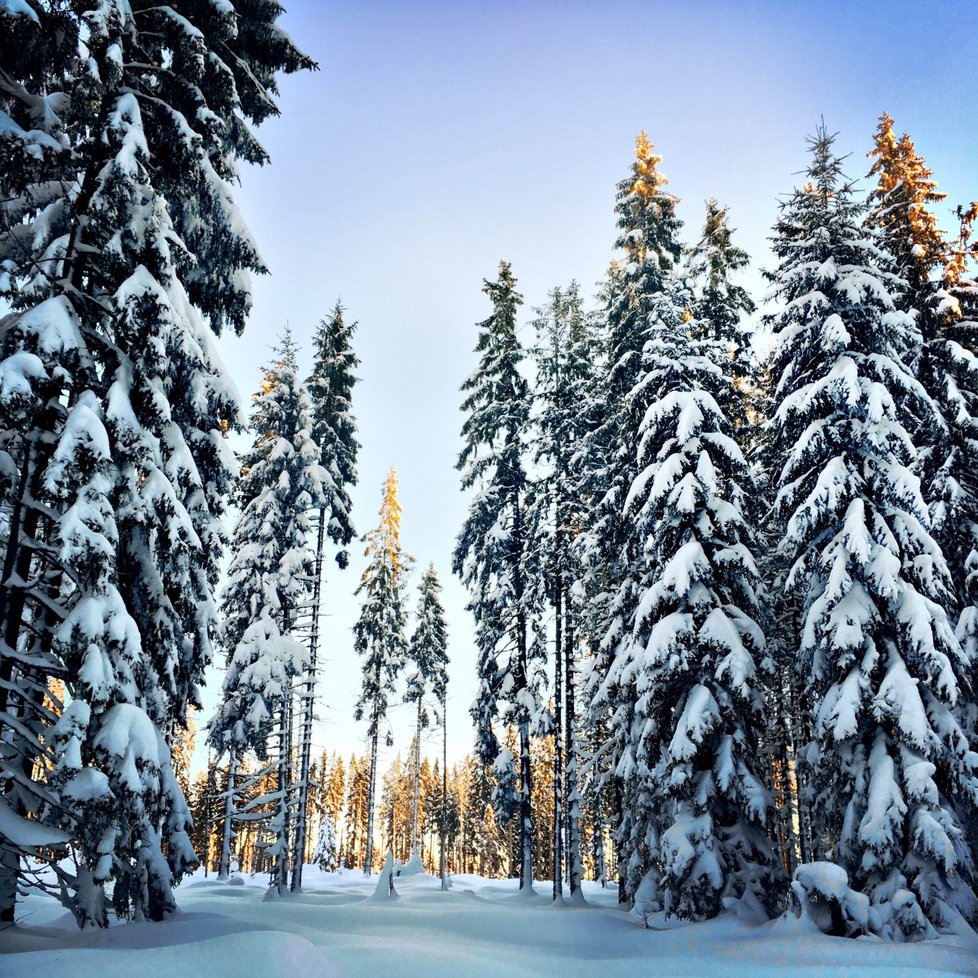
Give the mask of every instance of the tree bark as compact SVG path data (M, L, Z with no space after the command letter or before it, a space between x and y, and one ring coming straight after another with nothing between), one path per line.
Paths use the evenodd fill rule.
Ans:
M556 515L557 527L555 538L555 555L557 564L554 585L555 637L554 709L553 799L553 841L552 896L553 901L563 900L563 868L562 847L563 825L562 805L563 789L563 753L562 749L563 729L563 717L562 702L564 694L562 661L563 653L563 577L560 565L561 554L560 513L559 508Z
M419 827L418 823L419 815L420 769L420 739L422 727L422 703L420 699L418 701L414 758L413 756L414 777L411 854L420 853L419 838Z
M442 771L442 791L440 821L439 831L440 837L440 855L439 862L441 886L441 891L446 891L448 887L446 872L446 825L447 803L447 729L446 702L442 699L443 752Z
M315 714L314 701L318 653L318 635L321 593L321 586L326 510L322 506L319 511L315 565L312 600L309 645L310 659L304 687L300 758L300 774L298 786L298 806L295 839L293 848L291 892L302 892L302 873L306 846L312 731Z
M228 777L222 837L222 847L218 875L218 880L228 880L230 872L231 846L233 837L234 798L235 782L238 764L238 756L232 752L229 757Z

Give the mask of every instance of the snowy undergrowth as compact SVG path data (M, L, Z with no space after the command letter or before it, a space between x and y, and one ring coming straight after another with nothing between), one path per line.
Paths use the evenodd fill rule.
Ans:
M0 934L0 972L7 978L62 974L77 978L147 975L158 978L254 976L260 978L357 976L410 978L591 977L602 973L620 978L721 978L882 978L899 975L929 978L978 975L978 941L956 939L900 945L869 939L849 940L825 937L803 922L781 921L755 928L731 918L659 931L649 930L615 908L616 891L585 883L588 908L554 910L548 897L549 884L538 883L536 898L520 897L515 882L456 875L451 892L441 893L438 880L424 874L397 880L398 901L368 901L377 881L356 871L328 874L306 866L303 895L264 901L266 877L247 879L244 886L229 886L198 874L183 883L177 891L182 912L162 923L124 924L102 931L80 932L52 899L34 894L20 903L20 925Z

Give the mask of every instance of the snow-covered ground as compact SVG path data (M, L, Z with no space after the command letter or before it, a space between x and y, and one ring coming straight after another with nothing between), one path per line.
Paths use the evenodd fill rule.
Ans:
M874 939L829 939L798 922L780 921L755 928L733 919L653 931L615 908L615 892L587 884L588 908L553 907L547 884L539 883L535 897L519 896L515 881L493 881L471 876L455 876L451 892L440 892L438 880L420 875L397 881L398 899L371 900L376 882L355 871L329 875L307 866L302 896L265 901L264 878L246 879L243 885L220 884L199 874L183 883L177 892L182 912L164 923L120 925L101 932L79 933L54 900L34 895L22 902L19 926L0 933L0 974L5 978L241 978L333 978L337 976L453 978L513 976L531 978L673 978L857 978L978 976L978 940L955 939L911 945L888 944Z

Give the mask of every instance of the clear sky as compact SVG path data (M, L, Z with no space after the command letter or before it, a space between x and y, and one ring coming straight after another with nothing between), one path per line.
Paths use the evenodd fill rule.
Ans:
M576 278L589 295L612 257L615 183L628 173L636 133L645 128L656 145L690 240L697 237L708 196L728 205L737 241L755 260L745 282L760 300L764 287L757 269L770 263L766 240L781 197L791 191L807 161L805 138L824 116L855 178L866 174L872 134L883 109L911 134L953 204L978 199L978 1L900 0L705 2L700 0L567 2L288 0L281 23L322 70L283 80L280 117L258 131L273 163L244 173L239 203L272 274L255 283L253 316L243 339L223 338L220 350L243 395L251 395L276 334L288 321L308 356L310 332L340 296L359 328L355 341L362 365L354 402L363 445L354 513L360 533L375 526L382 480L392 464L401 474L402 540L422 568L432 560L441 574L451 631L450 756L468 752L472 739L467 709L475 690L475 654L464 592L450 574L452 546L467 506L454 467L460 444L459 386L475 365L476 324L491 311L480 286L504 258L511 262L526 300L524 321L550 288ZM352 594L364 564L358 547L348 571L329 566L317 749L363 750L364 729L352 720L360 673L350 634L358 609ZM409 746L410 710L394 710L395 752ZM206 696L210 708L221 678L215 669Z

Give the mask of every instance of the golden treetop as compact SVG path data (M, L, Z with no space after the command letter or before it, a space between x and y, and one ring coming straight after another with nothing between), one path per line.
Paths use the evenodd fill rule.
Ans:
M647 201L657 193L660 187L664 186L667 182L666 178L657 170L658 164L662 162L662 157L654 153L654 145L649 140L644 129L636 139L635 148L636 161L633 165L634 180L631 191L641 197L643 201Z
M398 481L396 469L392 466L385 480L382 491L382 502L379 512L380 520L377 529L367 535L368 544L365 552L368 557L381 550L386 551L395 575L399 572L402 555L400 544L400 531L402 508L398 500ZM370 572L368 568L364 576Z
M922 279L926 280L930 269L936 264L942 264L946 261L947 244L935 218L927 206L943 201L947 195L939 192L932 172L917 152L909 134L905 133L898 139L893 128L893 119L884 111L874 137L874 147L867 155L875 158L869 173L878 177L877 197L885 202L888 196L899 189L905 209L885 215L884 220L887 225L904 223L906 233L901 236L905 242L905 255L910 258Z

